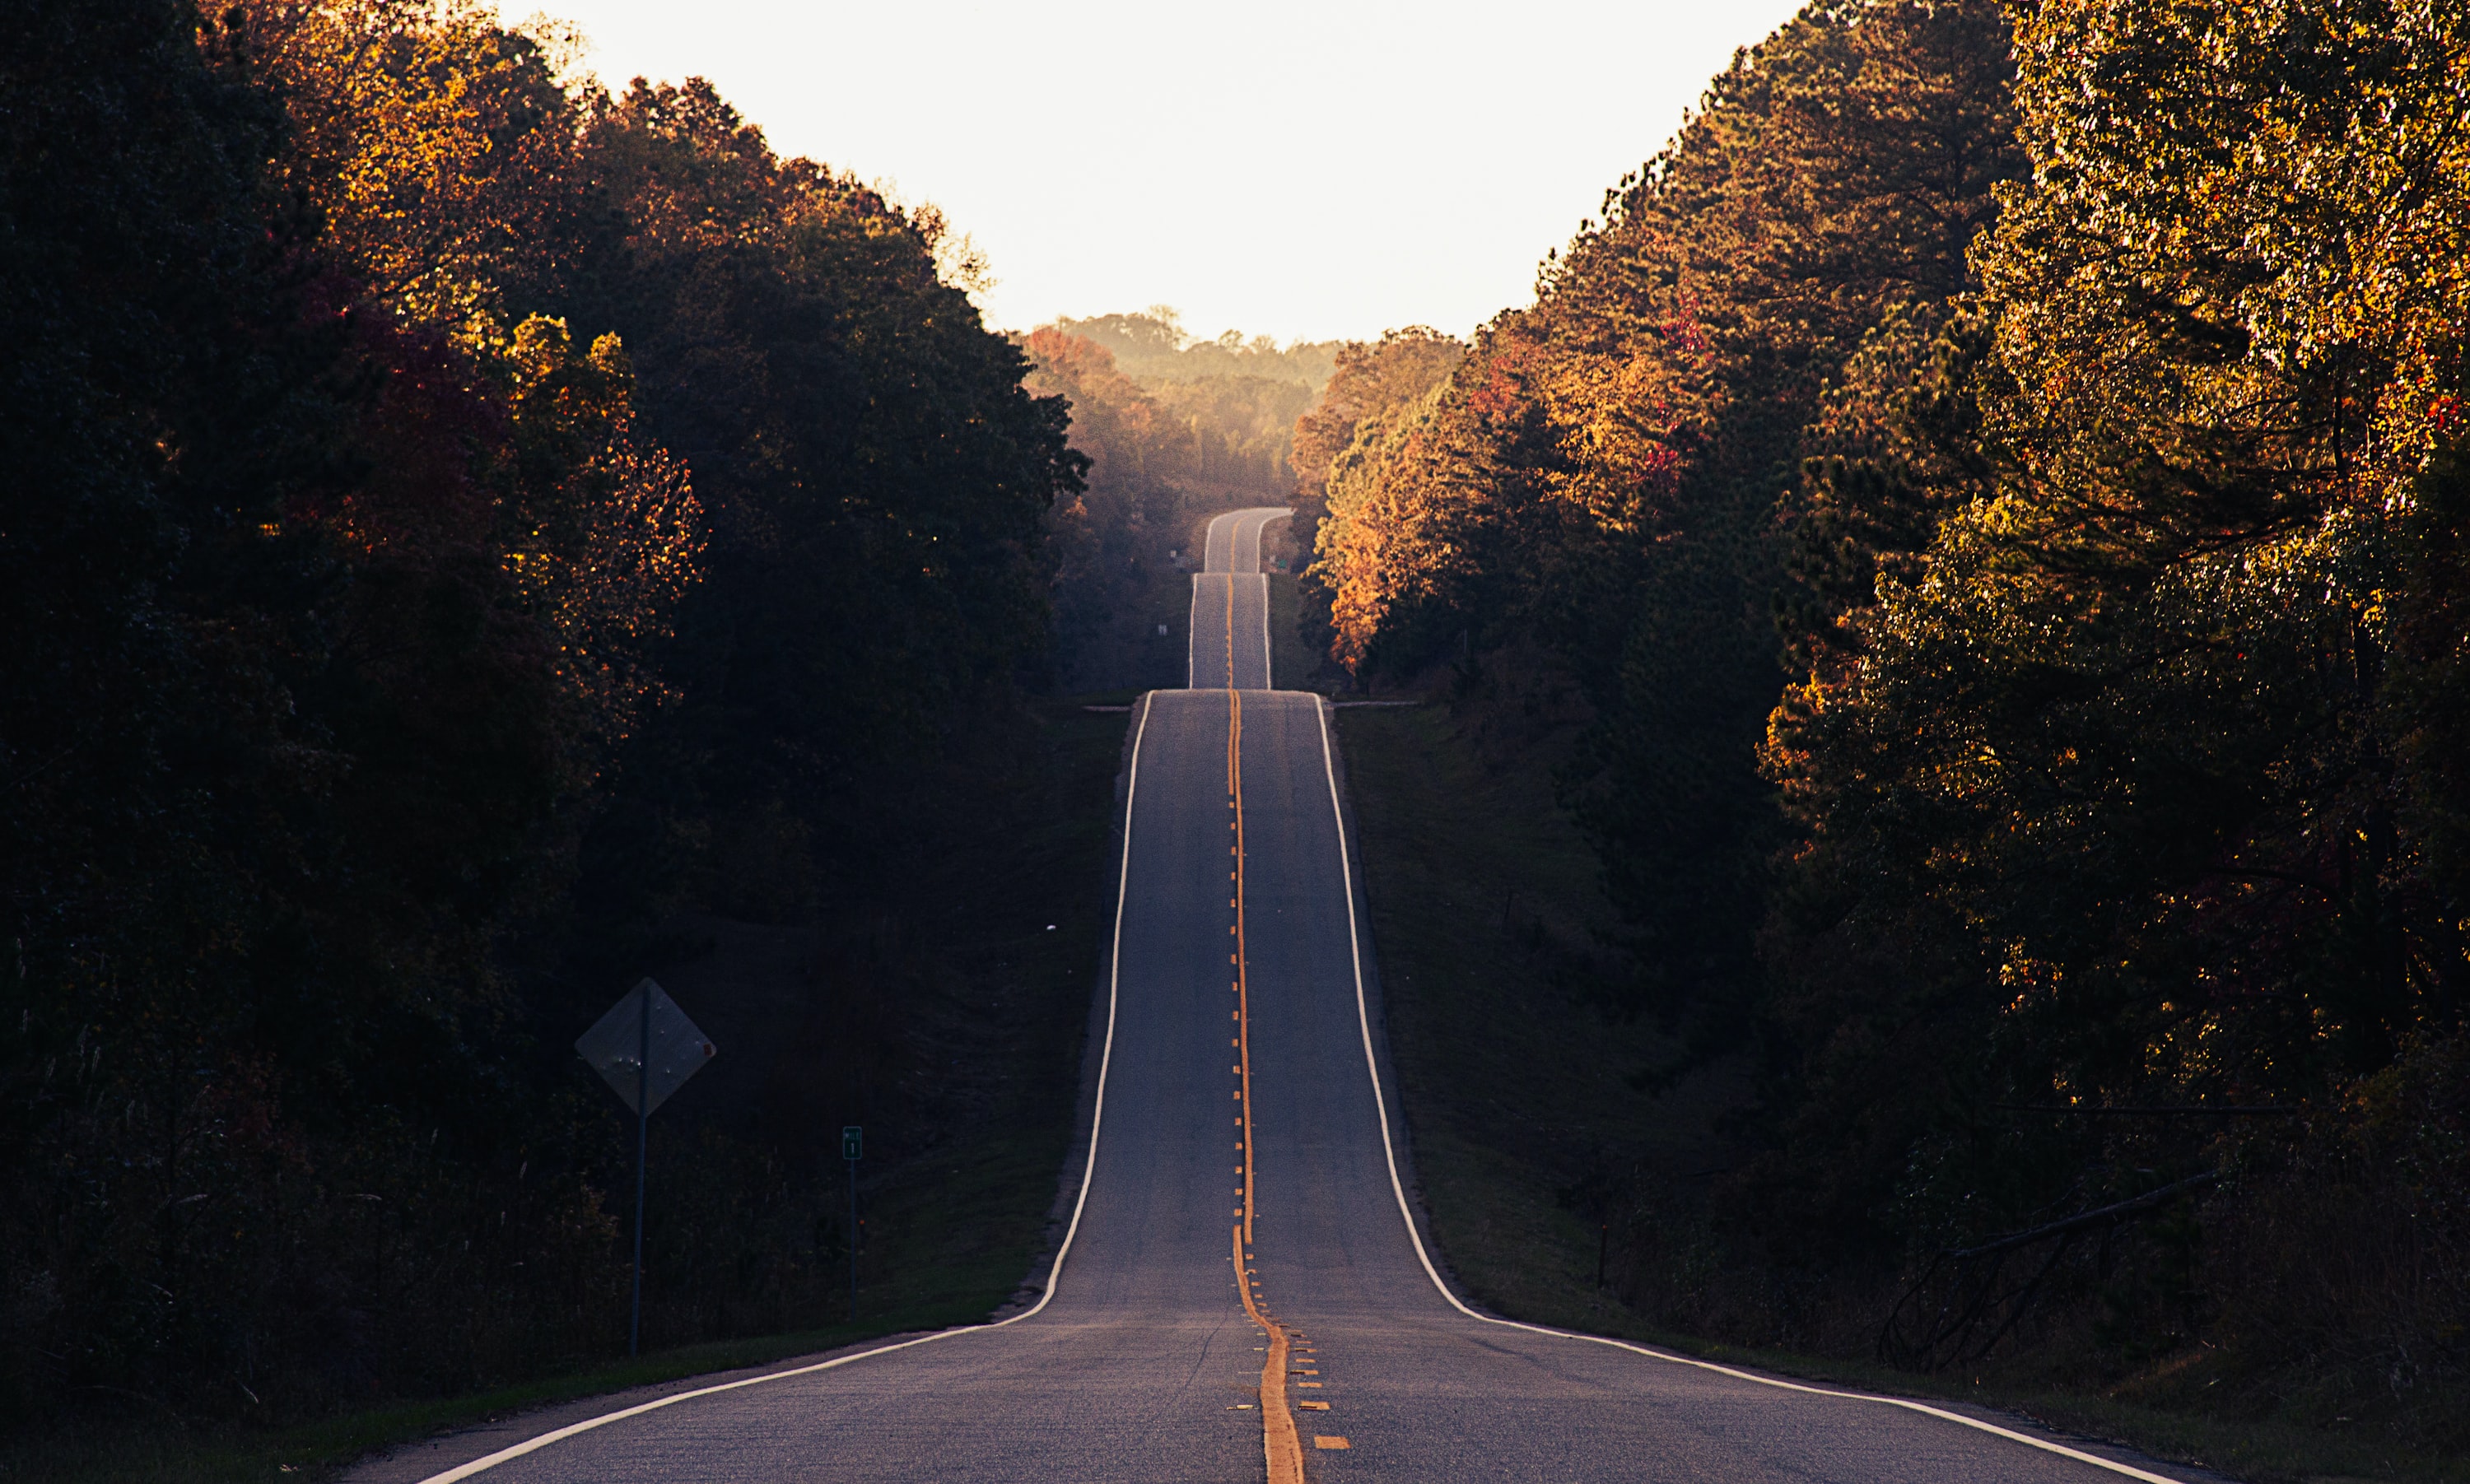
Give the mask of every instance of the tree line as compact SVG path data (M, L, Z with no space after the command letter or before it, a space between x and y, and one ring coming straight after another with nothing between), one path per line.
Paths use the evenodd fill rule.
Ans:
M1183 622L1198 521L1220 510L1290 501L1296 422L1317 406L1338 347L1302 341L1289 346L1229 331L1216 340L1195 340L1169 306L1139 313L1059 320L1031 332L1020 343L1036 366L1028 384L1072 409L1071 446L1090 460L1084 491L1060 504L1053 522L1055 682L1069 691L1182 684Z
M0 516L0 895L10 916L0 998L0 1411L20 1422L84 1396L139 1394L192 1415L278 1417L353 1398L475 1384L558 1357L605 1353L622 1324L623 1249L610 1191L627 1176L612 1121L567 1048L687 907L766 923L878 910L922 851L906 808L944 797L956 746L1004 747L1014 700L1045 663L1049 506L1083 488L1062 403L1026 388L1023 352L982 326L963 289L970 267L935 208L905 208L834 169L781 156L706 82L605 88L564 73L559 37L410 0L247 0L205 13L184 0L24 0L0 24L0 358L6 358ZM748 1177L705 1273L714 1308L666 1341L794 1323L838 1289L832 1254L776 1195L782 1153L710 1135L698 1159Z
M2470 1061L2461 1033L2470 974L2470 611L2464 608L2463 230L2470 214L2458 14L2371 0L2286 7L1819 0L1717 77L1683 128L1541 269L1533 304L1502 313L1463 345L1421 331L1349 349L1299 440L1325 639L1361 680L1437 674L1470 696L1510 665L1570 689L1591 717L1561 780L1627 925L1620 1012L1657 1017L1683 1049L1638 1078L1650 1093L1720 1057L1750 1067L1758 1089L1694 1244L1643 1194L1626 1292L1666 1322L1770 1342L1868 1349L1921 1367L2015 1357L2205 1404L2309 1421L2382 1417L2423 1443L2460 1446L2470 1307Z

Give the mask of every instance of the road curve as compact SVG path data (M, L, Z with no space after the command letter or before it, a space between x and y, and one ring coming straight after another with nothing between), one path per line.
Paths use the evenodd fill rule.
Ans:
M1071 1230L1037 1308L1013 1319L612 1408L427 1474L430 1484L644 1484L671 1480L1249 1481L1892 1480L1929 1484L2196 1478L1978 1413L1809 1386L1478 1315L1444 1290L1410 1221L1393 1148L1396 1109L1380 1081L1377 985L1368 974L1326 704L1312 694L1222 684L1249 614L1225 625L1223 587L1218 657L1200 688L1151 693L1136 709L1092 1141ZM1212 522L1207 580L1254 576L1260 524L1284 513L1252 511Z

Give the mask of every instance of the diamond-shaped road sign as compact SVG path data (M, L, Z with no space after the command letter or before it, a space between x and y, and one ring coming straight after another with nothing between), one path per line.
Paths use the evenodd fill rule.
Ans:
M577 1053L604 1078L631 1110L646 1117L715 1055L716 1048L655 982L647 978L622 997L574 1043ZM644 1043L641 1016L649 1007L648 1079L639 1070L639 1050ZM639 1087L648 1091L647 1106L637 1106Z

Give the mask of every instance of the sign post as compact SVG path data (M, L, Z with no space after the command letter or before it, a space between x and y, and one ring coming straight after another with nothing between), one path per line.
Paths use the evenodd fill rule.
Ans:
M648 1116L716 1054L716 1048L654 981L647 977L619 1000L574 1043L576 1051L606 1080L637 1116L637 1179L629 1342L629 1357L639 1355L644 1241Z
M842 1131L842 1152L849 1169L850 1213L849 1241L850 1262L850 1318L853 1325L857 1319L858 1247L857 1165L862 1153L862 1126L846 1125Z

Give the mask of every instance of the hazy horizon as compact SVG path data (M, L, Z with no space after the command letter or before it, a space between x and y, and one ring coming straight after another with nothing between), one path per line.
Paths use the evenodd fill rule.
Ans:
M977 298L990 324L1006 329L1171 304L1201 338L1231 329L1286 341L1372 337L1390 327L1422 322L1458 336L1531 295L1535 267L1600 206L1603 192L1663 146L1736 47L1757 43L1800 7L1784 0L1718 7L1550 0L1525 8L1273 3L1242 13L1179 13L1093 0L1032 11L985 5L816 11L761 0L708 0L690 12L653 0L544 0L543 12L579 27L592 46L584 63L606 83L706 76L783 154L804 154L942 207L986 256L996 285ZM1571 49L1629 78L1621 84L1570 84Z

